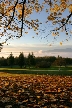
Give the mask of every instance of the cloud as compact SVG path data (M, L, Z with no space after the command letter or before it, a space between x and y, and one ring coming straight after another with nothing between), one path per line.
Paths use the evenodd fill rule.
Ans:
M38 53L41 54L44 52L41 50L39 50Z
M72 47L71 49L72 46L70 45L66 46L68 45L58 46L59 45L55 46L57 45L51 46L51 47L45 44L40 44L42 43L38 44L32 44L26 43L28 44L24 44L16 45L12 44L7 46L8 45L5 45L0 53L0 57L5 56L3 57L8 57L11 52L12 52L14 56L19 56L20 52L23 52L26 57L29 53L30 51L30 53L33 52L35 56L58 56L59 55L65 57L72 57Z
M58 49L48 50L44 52L72 52L72 48L67 48L65 49Z

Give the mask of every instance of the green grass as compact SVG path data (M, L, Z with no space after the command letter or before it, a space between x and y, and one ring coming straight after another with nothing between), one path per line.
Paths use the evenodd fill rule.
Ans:
M3 69L22 69L18 66L13 66L12 68L9 66L0 66L0 70ZM52 66L49 68L42 68L42 70L44 69L45 70L56 70L57 69L58 70L60 66ZM72 71L72 66L66 66L68 67L62 66L61 65L61 69L64 70L70 70L71 69ZM30 67L32 68L30 69L37 69L35 70L41 69L41 68ZM25 68L29 69L29 67L27 67ZM22 68L23 70L24 68L25 67Z
M54 66L56 67L44 68L38 68L32 67L29 69L29 67L26 68L22 68L22 69L19 67L12 67L14 68L8 67L1 67L0 70L30 70L34 69L32 70L59 70L59 66ZM68 67L61 66L60 69L63 70L72 70L72 66L66 66Z
M56 67L44 68L35 68L31 67L30 69L28 68L25 69L25 68L20 69L18 66L18 68L14 67L13 68L7 67L3 68L5 67L0 68L0 72L2 72L14 74L33 74L44 75L42 74L48 75L46 74L51 75L67 75L72 76L72 66L68 66L66 67L62 66L60 69L60 70L59 72L59 68L57 65Z

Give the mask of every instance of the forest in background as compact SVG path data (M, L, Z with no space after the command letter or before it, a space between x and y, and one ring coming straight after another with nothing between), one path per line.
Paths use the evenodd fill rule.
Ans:
M72 58L64 58L58 55L58 57L52 56L37 57L35 57L33 52L28 54L28 55L26 58L23 53L24 52L20 53L18 57L14 57L12 53L6 58L2 57L0 57L0 67L12 67L10 68L14 67L18 67L23 68L29 67L30 69L30 67L41 68L50 68L52 66L65 66L65 67L69 65L72 65Z

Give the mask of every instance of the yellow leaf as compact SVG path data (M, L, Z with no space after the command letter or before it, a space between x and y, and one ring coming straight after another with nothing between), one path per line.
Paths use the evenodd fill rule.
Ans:
M16 100L16 103L18 103L18 100Z
M39 34L37 33L36 33L37 35Z
M40 98L40 96L37 96L37 98Z
M60 42L60 45L62 45L62 42Z
M48 12L48 9L46 9L46 12Z
M66 0L59 0L62 2L66 2Z
M34 27L34 31L38 30L37 29L37 27Z
M24 32L27 34L28 34L28 32Z
M56 35L53 31L52 36L56 36Z
M58 92L62 91L60 90L62 89L58 88Z
M5 82L5 86L8 86L9 84L9 82Z
M38 18L37 20L36 18L36 22L39 22Z
M72 31L69 32L72 34Z
M18 10L19 14L23 15L22 14L22 10Z
M71 3L68 7L69 11L72 12L72 5Z
M60 8L66 9L67 5L65 2L62 2L60 6Z
M55 3L54 8L50 8L50 11L53 12L57 12L61 9L60 8L57 3L56 5Z

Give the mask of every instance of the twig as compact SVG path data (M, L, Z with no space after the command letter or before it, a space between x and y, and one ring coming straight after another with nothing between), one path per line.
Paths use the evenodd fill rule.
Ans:
M63 28L67 23L72 15L72 12L71 12L68 17L65 23L62 23L64 24L57 29L56 30L52 30L50 31L55 31L60 30L60 28Z

